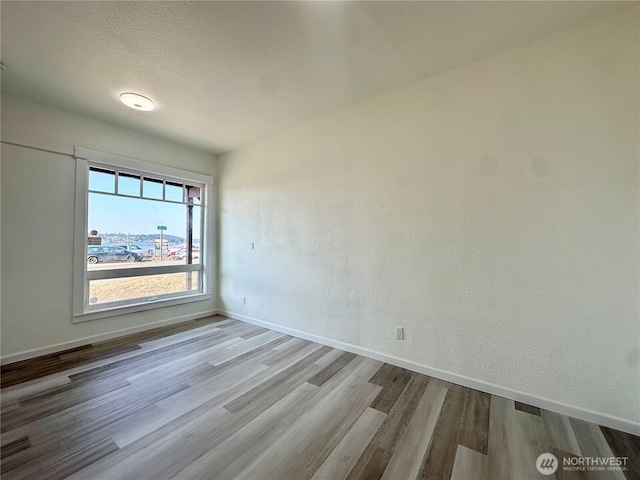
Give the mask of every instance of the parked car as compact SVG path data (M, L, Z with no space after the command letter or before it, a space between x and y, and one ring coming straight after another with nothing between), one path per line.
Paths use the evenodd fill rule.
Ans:
M119 247L139 255L143 261L144 260L150 259L153 257L154 253L152 249L144 249L135 244L121 243L117 244L107 244L102 246L113 247Z
M173 260L181 260L186 258L187 256L187 251L186 249L182 249L178 251L172 256ZM194 250L193 252L192 250L192 259L198 259L199 257L199 252Z
M131 262L142 261L143 257L142 255L130 251L121 247L103 246L89 246L87 250L87 261L92 264L96 264L100 262Z

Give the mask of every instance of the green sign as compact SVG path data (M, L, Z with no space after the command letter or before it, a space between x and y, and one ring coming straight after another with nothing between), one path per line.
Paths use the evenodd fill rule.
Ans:
M158 225L157 228L157 230L167 230L167 227L163 225Z

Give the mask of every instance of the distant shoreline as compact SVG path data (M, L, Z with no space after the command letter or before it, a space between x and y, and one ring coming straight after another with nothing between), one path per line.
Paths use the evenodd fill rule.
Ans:
M143 248L153 248L156 241L160 239L160 233L148 234L133 234L113 233L97 234L94 238L101 238L101 244L130 243L136 244ZM186 238L168 234L164 234L162 238L170 244L176 244L176 245L185 243ZM200 244L200 239L193 239L194 244ZM88 237L92 237L89 233Z

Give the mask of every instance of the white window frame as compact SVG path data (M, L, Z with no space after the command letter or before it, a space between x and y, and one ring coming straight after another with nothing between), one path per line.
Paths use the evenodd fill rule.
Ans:
M76 167L76 174L73 283L73 323L82 322L158 308L213 299L214 268L215 263L209 252L215 251L211 244L213 240L213 177L118 155L97 151L76 145L75 149ZM105 168L123 169L151 177L156 176L168 177L173 180L202 185L200 205L203 210L203 218L201 223L199 264L173 265L146 267L137 267L112 270L96 270L89 273L87 269L89 174L90 165ZM88 286L90 280L186 272L197 271L203 290L194 292L184 292L93 305L88 302Z

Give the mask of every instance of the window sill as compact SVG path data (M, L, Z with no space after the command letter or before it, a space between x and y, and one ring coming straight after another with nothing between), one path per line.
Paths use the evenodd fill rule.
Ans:
M163 299L151 302L145 301L138 303L122 306L106 307L103 309L79 313L73 315L72 323L78 323L134 313L155 309L196 302L211 300L213 296L209 294L198 293L198 294L184 296L176 298L167 299Z

